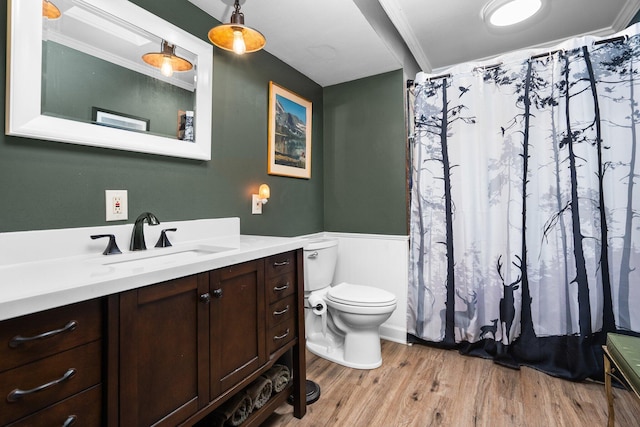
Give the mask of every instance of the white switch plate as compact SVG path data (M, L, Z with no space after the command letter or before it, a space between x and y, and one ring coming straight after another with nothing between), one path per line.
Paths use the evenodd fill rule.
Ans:
M259 200L259 195L253 193L252 198L252 214L262 214L262 208L263 204L262 203L260 198Z
M128 220L128 205L127 190L105 190L106 221L113 221Z

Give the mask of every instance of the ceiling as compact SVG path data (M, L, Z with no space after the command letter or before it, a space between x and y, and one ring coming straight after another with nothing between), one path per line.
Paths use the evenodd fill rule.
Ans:
M419 71L435 72L456 64L478 60L486 60L504 53L525 48L551 46L569 38L585 35L607 36L625 28L640 8L640 0L543 0L544 6L530 22L502 31L487 26L481 16L483 8L489 0L281 0L274 1L256 0L239 0L245 17L245 24L263 33L267 40L265 50L324 87L403 68L409 78ZM188 0L222 23L228 23L233 9L233 0Z

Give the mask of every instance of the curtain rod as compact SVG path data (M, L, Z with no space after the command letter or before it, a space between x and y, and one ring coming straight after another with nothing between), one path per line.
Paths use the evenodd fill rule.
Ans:
M449 78L452 76L451 73L447 73L447 74L438 75L433 77L429 77L425 80L433 80ZM415 85L415 81L410 79L406 81L407 87L408 88L410 88Z
M474 68L473 67L473 72L490 70L494 68L500 67L500 66L504 64L501 62L499 62L494 64L485 66L478 66Z
M451 73L446 73L448 74L444 74L431 77L427 78L427 80L434 80L450 78L452 76Z
M629 37L625 35L624 36L620 36L612 38L601 40L594 42L594 45L598 45L600 44L614 42L624 41L628 40Z
M593 43L594 45L598 45L606 43L619 42L628 40L629 36L624 35L606 39L600 40ZM555 54L564 51L561 49L543 53L535 55L530 57L530 59L536 59L548 56L551 56ZM485 70L489 70L500 66L504 63L500 62L498 63L486 66L480 66L473 68L473 71ZM449 73L427 78L429 80L435 80L439 79L450 78L452 74ZM410 79L406 81L407 88L411 88L415 84L415 80Z
M560 53L564 51L561 49L557 49L559 50L556 50L539 54L531 56L530 59L536 59L540 58L547 57L554 55L557 53Z

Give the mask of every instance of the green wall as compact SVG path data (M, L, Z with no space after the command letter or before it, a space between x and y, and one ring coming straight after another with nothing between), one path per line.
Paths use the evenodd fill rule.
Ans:
M212 160L205 162L14 137L4 135L4 123L0 138L0 232L118 224L122 222L105 222L104 189L127 189L129 201L129 224L141 212L148 210L156 214L161 221L238 216L241 220L241 233L290 236L323 231L323 212L322 87L264 51L240 57L214 48ZM270 79L312 101L314 106L313 122L319 124L313 128L312 180L302 180L267 175L267 141L268 89ZM206 41L207 30L219 23L186 0L161 1L151 0L136 0L135 3ZM263 181L271 186L272 196L262 215L250 215L251 195ZM0 80L5 78L6 47L3 42L0 46ZM6 34L6 6L0 9L0 33ZM2 85L0 95L4 99L6 90Z
M404 113L404 84L402 70L324 88L324 126L325 196L324 225L326 231L361 233L407 235L406 206L406 135Z
M129 198L129 224L141 211L152 211L161 221L240 216L242 234L293 236L324 231L406 235L406 210L404 86L402 70L323 88L265 51L239 56L214 48L212 161L206 162L6 136L0 132L0 232L119 224L123 222L105 222L104 189L127 189ZM267 140L268 88L270 79L313 102L312 168L310 180L267 175ZM219 23L186 0L133 0L136 4L208 42L206 33ZM271 186L271 198L260 215L250 215L250 196L263 181ZM6 46L0 43L0 79L5 77ZM6 8L0 8L0 32L6 33ZM0 98L5 99L5 87L0 85Z

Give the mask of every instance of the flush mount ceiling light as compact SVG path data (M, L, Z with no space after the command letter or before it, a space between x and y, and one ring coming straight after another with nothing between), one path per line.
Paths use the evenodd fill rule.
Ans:
M161 50L161 52L155 52L144 54L142 57L143 61L150 65L160 69L161 73L167 77L171 77L174 72L190 71L193 67L192 63L185 59L175 55L175 45L172 45L163 40Z
M52 3L48 0L43 0L42 3L42 16L48 19L56 19L60 17L61 13L59 9Z
M489 24L496 27L506 27L520 23L530 18L538 12L542 7L542 0L493 0L486 5L482 11L483 19Z
M241 54L253 52L260 50L264 47L266 40L264 36L258 31L244 25L244 15L240 11L240 7L239 0L235 0L234 7L235 9L231 16L230 23L217 26L211 29L208 34L209 39L214 45L226 50L235 52L237 54Z

